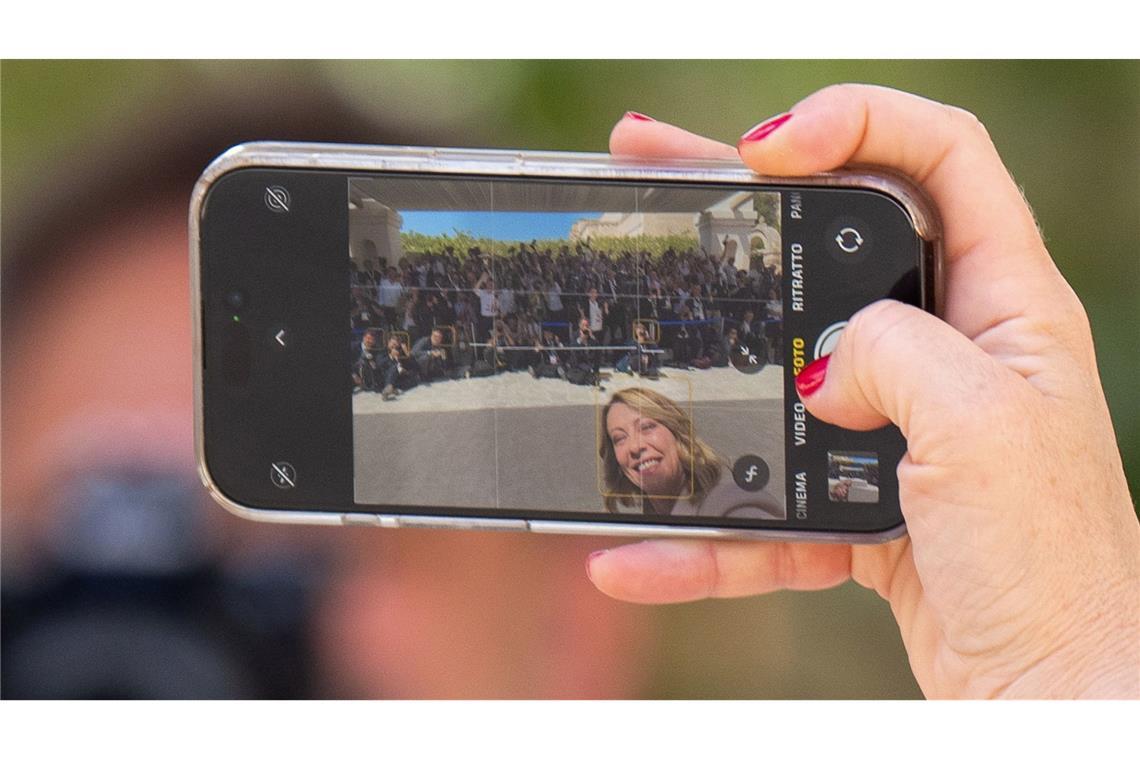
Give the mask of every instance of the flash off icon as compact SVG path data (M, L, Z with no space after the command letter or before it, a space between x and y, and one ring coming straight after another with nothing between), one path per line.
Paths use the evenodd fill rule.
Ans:
M284 490L294 489L297 479L296 469L288 462L282 461L271 464L270 480L278 488Z

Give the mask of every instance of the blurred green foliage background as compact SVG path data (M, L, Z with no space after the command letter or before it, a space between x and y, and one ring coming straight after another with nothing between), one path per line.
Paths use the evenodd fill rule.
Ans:
M839 81L861 81L897 87L971 110L981 118L1037 215L1050 250L1090 314L1105 388L1133 494L1140 483L1140 106L1140 64L1135 61L830 61L423 61L355 62L4 61L1 96L4 223L24 212L35 195L22 192L46 173L59 172L58 156L128 135L154 110L178 105L193 119L193 99L208 91L264 99L280 87L325 88L380 127L399 125L402 134L423 134L423 141L473 147L602 151L612 124L629 109L732 143L755 122L784 110L815 89ZM661 610L661 648L656 657L650 696L905 697L918 695L888 609L872 593L851 585L818 594L778 594L761 599L701 603Z

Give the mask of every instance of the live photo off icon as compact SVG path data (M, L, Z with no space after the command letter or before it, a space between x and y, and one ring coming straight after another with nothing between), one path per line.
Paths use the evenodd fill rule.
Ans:
M275 213L286 213L290 211L291 203L291 197L287 190L282 186L268 186L265 191L264 198L265 203L268 208Z

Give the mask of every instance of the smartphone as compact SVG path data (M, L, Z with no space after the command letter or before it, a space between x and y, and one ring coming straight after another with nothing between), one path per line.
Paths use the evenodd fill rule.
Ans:
M940 299L940 232L933 208L917 188L890 172L844 171L796 179L758 177L736 162L644 161L593 154L252 142L229 150L207 168L193 191L190 219L197 455L203 483L221 504L243 517L280 522L469 528L612 535L689 536L856 542L879 542L903 534L896 470L906 443L895 427L856 433L811 418L794 392L794 377L807 363L830 352L854 311L885 297L937 312Z

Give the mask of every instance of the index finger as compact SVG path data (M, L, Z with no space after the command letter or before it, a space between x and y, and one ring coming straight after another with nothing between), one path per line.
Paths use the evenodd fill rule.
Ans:
M965 110L892 89L865 85L835 85L818 91L796 104L788 113L772 118L745 133L737 147L744 162L756 172L778 176L808 175L851 165L881 166L898 170L925 188L944 217L948 255L960 256L998 229L1010 230L1010 241L1040 254L1039 236L1031 214L980 120Z
M628 113L612 129L609 142L610 152L615 155L635 156L641 158L674 158L739 160L739 155L734 147L688 131L671 124L641 117L632 119Z
M898 170L919 184L929 195L942 216L948 281L944 313L947 321L972 338L1005 320L1041 311L1064 284L1042 242L1033 215L981 123L967 111L887 88L863 85L837 85L820 90L794 106L788 113L771 119L746 132L737 145L745 164L759 173L780 176L806 175L853 165L879 166Z

